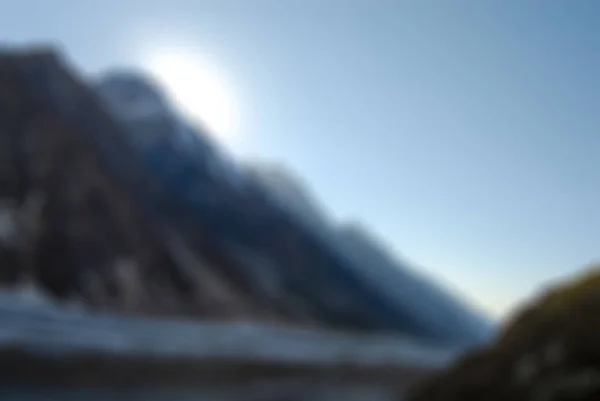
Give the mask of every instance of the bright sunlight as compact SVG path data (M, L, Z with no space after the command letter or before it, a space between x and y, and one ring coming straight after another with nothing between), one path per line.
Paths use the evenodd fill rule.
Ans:
M183 113L192 119L199 120L211 135L226 143L232 141L236 134L238 119L236 102L232 93L218 70L192 53L178 50L179 51L162 51L149 58L146 67L165 88L172 100Z

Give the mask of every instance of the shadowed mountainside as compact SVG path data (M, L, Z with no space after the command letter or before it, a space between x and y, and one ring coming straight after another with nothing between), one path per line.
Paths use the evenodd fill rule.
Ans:
M127 313L264 320L355 331L385 331L403 334L428 342L466 345L482 341L482 327L471 326L440 309L450 324L438 325L433 314L423 315L416 299L393 301L366 279L352 258L334 247L313 229L299 223L298 216L276 203L274 198L201 134L176 114L149 83L134 74L114 74L94 88L77 76L58 54L46 49L16 51L11 49L0 54L0 273L3 284L30 283L61 299L77 301L91 307Z
M247 166L251 176L270 191L282 206L298 216L299 223L305 226L323 241L328 247L344 257L348 267L372 290L386 299L386 304L401 305L410 316L414 324L424 327L420 330L429 330L441 333L453 342L459 343L464 340L468 343L474 343L472 333L479 333L479 342L485 342L494 332L488 321L454 295L423 275L388 251L365 225L354 223L339 223L329 216L305 183L298 176L282 165L255 162Z
M167 190L143 168L144 163L127 140L127 136L85 84L66 68L56 54L45 51L0 54L0 181L2 208L2 274L4 282L33 281L57 297L79 299L92 306L141 313L181 313L208 316L276 315L255 298L230 283L207 257L218 259L220 255L210 249L210 244L197 236L196 241L209 251L201 255L192 251L184 238L173 230L148 199L163 200Z

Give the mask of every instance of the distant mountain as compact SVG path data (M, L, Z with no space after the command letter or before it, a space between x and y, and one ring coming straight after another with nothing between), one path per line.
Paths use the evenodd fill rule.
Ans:
M409 273L364 233L332 225L315 198L291 171L283 167L257 163L240 167L225 157L203 132L191 128L188 123L175 113L147 77L137 76L131 73L115 72L105 77L98 85L98 89L111 108L121 110L114 114L121 119L136 137L161 129L163 140L144 151L151 163L164 166L154 170L155 174L171 183L174 197L181 200L191 209L189 216L206 212L201 206L206 200L206 195L217 196L218 192L206 194L201 191L207 187L202 175L210 171L212 180L225 186L230 193L213 204L212 214L220 211L235 198L242 201L229 215L238 214L240 220L223 222L220 230L225 235L238 235L242 232L252 232L253 240L239 238L229 243L229 252L241 245L246 249L257 249L256 239L263 240L263 263L279 267L262 276L264 282L266 276L280 277L279 282L296 282L296 290L309 305L315 318L325 313L332 322L338 320L352 326L386 330L396 330L438 341L465 343L484 340L489 323L433 286ZM273 238L266 223L270 221L273 227L280 226L283 232L298 236L295 246L302 246L303 256L308 254L327 259L315 266L297 266L304 273L302 278L285 271L290 262L276 256L281 248L286 248L279 238ZM179 175L164 175L178 165L189 173L187 181L182 181ZM311 274L323 277L323 287L302 284ZM249 220L254 213L253 206L262 212L262 220L253 225ZM203 225L206 218L199 215L197 225ZM150 114L138 113L138 109L151 110ZM135 110L130 114L122 113L123 110Z
M365 227L359 224L339 224L331 220L309 189L301 180L286 167L256 162L248 167L282 205L298 215L300 221L314 228L329 245L347 258L349 267L353 267L356 274L389 302L400 305L428 330L432 327L459 342L465 338L472 338L473 333L479 333L479 341L485 341L491 334L490 322L431 281L419 276L417 272L396 259L389 251L385 250L375 238Z
M377 289L387 296L390 301L405 305L412 310L415 316L420 316L424 325L436 326L438 330L447 333L458 341L462 338L468 338L474 333L479 333L479 341L486 341L492 333L490 322L474 310L432 281L420 275L413 269L397 259L388 251L383 248L377 240L363 227L353 224L346 224L338 232L338 245L346 251L350 257L363 266L362 273Z
M409 291L403 283L408 279L394 266L380 262L372 279L368 267L375 258L366 251L347 250L343 236L333 235L301 188L274 173L268 183L232 159L202 132L180 116L151 80L132 71L109 72L93 83L84 81L54 52L0 53L0 224L0 280L5 283L29 282L62 299L74 299L88 307L117 310L125 313L160 314L273 321L288 324L367 332L389 332L409 336L423 342L450 345L470 345L481 340L482 332L459 313L436 306L425 288L420 295ZM394 279L401 295L394 295L376 277ZM295 211L281 194L295 191Z

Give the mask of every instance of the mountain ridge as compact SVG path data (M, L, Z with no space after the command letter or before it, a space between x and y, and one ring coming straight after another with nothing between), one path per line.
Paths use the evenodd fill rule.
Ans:
M168 314L235 319L266 320L351 331L390 332L411 336L420 341L468 345L481 341L482 333L456 319L457 327L435 325L431 316L419 316L418 302L393 302L372 283L364 281L360 268L325 238L299 222L299 218L277 202L203 135L177 116L153 114L150 100L126 116L128 98L118 93L112 98L76 74L61 57L51 52L4 52L0 54L0 139L5 146L0 156L0 181L4 182L4 212L14 221L33 221L26 224L11 223L18 238L18 247L5 240L0 251L5 282L36 280L58 297L81 299L92 307L141 314Z
M459 299L437 283L428 278L408 265L384 247L381 242L364 223L359 223L348 221L338 222L328 216L304 182L300 181L297 176L280 163L273 165L265 165L253 170L261 178L266 178L266 186L274 191L275 196L297 213L310 224L318 226L318 230L331 237L332 246L340 247L343 252L356 258L363 257L364 271L367 277L374 266L384 263L383 269L390 272L389 276L393 282L394 276L398 277L400 272L404 272L403 278L410 278L413 286L417 285L426 286L429 296L438 296L439 300L435 308L445 308L451 304L455 310L470 308L463 299ZM486 320L483 314L477 316L480 312L472 311L471 316L465 313L464 317L474 325L486 325ZM272 188L284 180L295 181L291 183L283 183L280 188ZM363 256L356 253L356 249L362 249ZM386 280L380 280L381 285L387 285ZM277 180L271 180L274 175Z

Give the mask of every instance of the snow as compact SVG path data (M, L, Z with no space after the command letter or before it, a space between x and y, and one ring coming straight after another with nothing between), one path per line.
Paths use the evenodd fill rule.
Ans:
M361 336L248 322L198 322L178 320L161 320L105 315L94 315L79 311L64 309L49 301L41 302L38 296L34 303L17 292L5 292L0 295L0 346L19 347L43 354L66 355L92 351L115 356L150 356L176 358L195 358L199 359L218 358L253 361L272 361L316 365L347 363L363 366L406 366L435 369L443 366L451 360L455 354L454 350L425 347L411 340L390 336Z
M16 208L11 205L0 205L0 242L4 245L10 247L14 245L17 234L16 212Z

